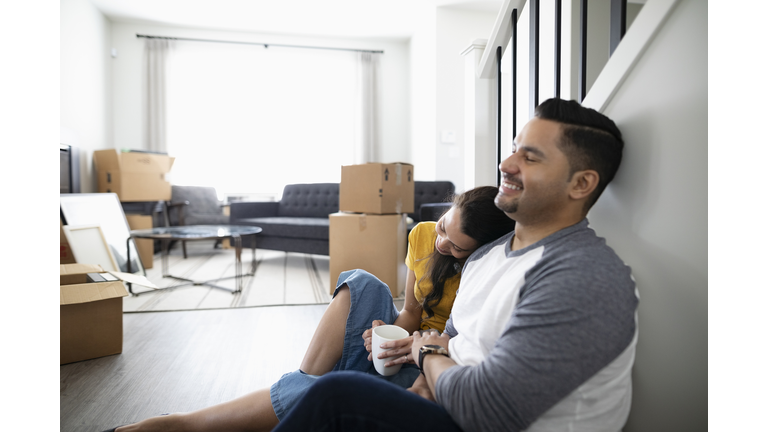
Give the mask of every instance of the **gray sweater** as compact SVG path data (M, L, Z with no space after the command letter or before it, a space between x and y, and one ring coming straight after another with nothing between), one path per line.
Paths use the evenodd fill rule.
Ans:
M467 260L451 318L447 321L446 331L451 337L451 355L460 365L443 372L436 385L436 399L465 431L519 431L530 427L534 430L567 427L573 430L619 430L626 420L631 393L630 373L636 340L636 312L638 300L630 268L589 228L586 220L562 230L522 250L510 251L512 233L480 248Z

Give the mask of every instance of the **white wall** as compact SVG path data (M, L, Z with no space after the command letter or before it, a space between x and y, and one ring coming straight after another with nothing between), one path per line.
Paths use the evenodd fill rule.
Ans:
M476 12L446 7L441 7L436 10L436 57L435 74L436 92L435 96L436 118L436 127L433 135L435 144L435 180L452 180L458 192L465 190L464 183L465 179L464 166L465 153L464 144L466 140L464 123L465 119L464 105L465 91L465 58L460 54L479 38L489 38L497 13ZM451 131L455 133L455 143L446 143L442 141L442 131ZM487 169L493 170L494 166Z
M419 30L411 37L409 47L411 92L410 96L411 124L411 159L414 166L414 180L435 180L436 171L434 130L436 119L436 111L434 103L436 92L435 76L436 60L435 49L436 39L435 30L436 26L435 9L416 6L413 13L419 14L419 20L422 24Z
M707 431L708 407L708 251L707 213L708 170L707 4L698 0L681 0L622 85L604 112L615 121L624 135L626 146L622 165L615 179L590 213L589 218L592 225L633 269L640 295L639 318L639 337L634 374L633 408L625 432L642 431Z
M588 8L587 57L587 78L586 82L587 94L594 83L610 56L610 12L611 0L590 0ZM576 26L574 30L579 31L580 26Z
M92 151L113 147L112 132L112 108L110 38L111 24L88 0L60 0L60 142L77 147L81 150L81 191L85 193L96 191L95 177L92 176Z

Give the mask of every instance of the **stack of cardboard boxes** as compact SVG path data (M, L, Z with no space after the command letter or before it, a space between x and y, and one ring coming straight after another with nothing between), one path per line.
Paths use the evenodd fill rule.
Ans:
M60 364L64 364L121 353L123 346L123 297L128 295L123 281L153 287L144 277L116 272L106 272L98 265L76 262L65 236L63 226L60 220ZM162 201L171 199L171 185L166 179L175 159L166 155L141 152L123 152L113 149L95 151L93 155L97 173L98 192L111 192L116 194L121 202L135 202ZM151 268L153 252L151 240L136 241L145 268ZM126 215L131 229L152 228L151 216L135 215Z
M115 149L94 151L93 157L97 173L98 192L115 192L121 202L135 202L170 201L172 193L171 183L166 179L176 159L164 154L150 153L138 151L119 151ZM153 240L136 240L136 245L143 264L146 269L153 268ZM153 228L152 216L147 215L127 214L126 218L131 230Z
M343 166L339 194L339 212L330 215L330 293L334 291L340 273L347 270L362 269L368 271L390 287L393 297L398 297L404 290L407 271L405 260L407 249L407 230L406 213L414 212L414 172L413 165L402 163L370 163L359 165Z

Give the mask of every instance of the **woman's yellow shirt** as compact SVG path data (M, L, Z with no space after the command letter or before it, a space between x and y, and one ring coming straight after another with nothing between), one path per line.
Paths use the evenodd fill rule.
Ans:
M414 296L419 303L423 302L424 297L430 293L433 287L431 281L425 276L428 270L428 264L429 258L435 249L435 244L437 237L435 230L436 222L421 222L413 228L409 235L408 251L406 259L406 266L415 273L416 279L414 290ZM422 314L421 330L436 329L443 332L455 299L460 279L460 273L445 281L443 295L439 304L433 308L434 316L425 320L427 315L425 310Z

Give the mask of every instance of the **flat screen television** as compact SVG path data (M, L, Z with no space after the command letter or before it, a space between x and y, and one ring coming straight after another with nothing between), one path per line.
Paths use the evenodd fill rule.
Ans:
M79 150L75 147L69 146L71 145L60 144L60 194L71 193L80 193L81 189L80 184L79 155Z

